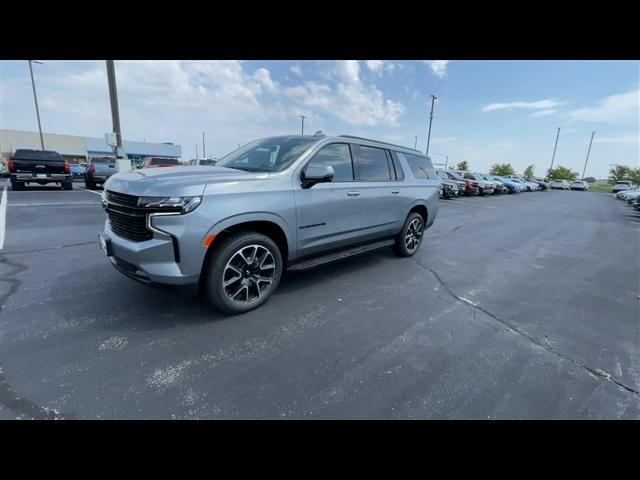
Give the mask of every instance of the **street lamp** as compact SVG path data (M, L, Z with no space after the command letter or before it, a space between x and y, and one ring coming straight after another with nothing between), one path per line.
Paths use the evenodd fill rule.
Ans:
M43 62L28 60L32 85L33 92L36 111L37 119L42 150L44 151L45 149L42 131L37 98L34 78L32 66L32 63L36 63L42 65L43 65Z
M432 99L430 114L429 124L428 137L427 141L426 154L428 155L429 151L430 139L432 123L434 106L435 100L438 98L434 95L431 95Z
M301 135L304 135L304 121L307 116L303 115L299 115L299 116L301 119Z
M205 142L205 133L203 130L202 134L203 142L203 158L206 159Z

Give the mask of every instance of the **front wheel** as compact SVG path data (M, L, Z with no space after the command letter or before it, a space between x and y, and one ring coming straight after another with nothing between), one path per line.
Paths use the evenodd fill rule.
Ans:
M398 256L407 257L414 255L418 250L421 244L424 231L424 220L422 216L416 212L412 212L407 218L401 231L396 238L396 242L394 246L394 250Z
M277 287L280 280L283 268L283 261L279 248L271 238L255 232L240 232L232 235L226 239L219 245L212 246L217 250L208 258L203 274L204 282L204 291L208 301L218 309L231 314L243 313L254 309L265 303Z

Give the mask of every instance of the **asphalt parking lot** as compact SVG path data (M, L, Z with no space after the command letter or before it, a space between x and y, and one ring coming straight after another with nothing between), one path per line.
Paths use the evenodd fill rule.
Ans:
M608 193L557 191L443 201L434 227L428 231L420 251L412 258L397 258L387 249L310 271L287 274L266 306L238 317L223 316L193 295L139 285L115 271L96 245L104 220L99 194L77 187L67 192L48 187L22 192L8 192L5 241L2 253L0 418L136 419L255 418L506 419L640 419L640 328L639 313L640 217Z

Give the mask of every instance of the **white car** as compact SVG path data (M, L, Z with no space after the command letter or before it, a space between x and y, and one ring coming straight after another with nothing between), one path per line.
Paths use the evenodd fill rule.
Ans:
M640 197L640 189L636 189L634 190L626 190L620 191L616 194L616 198L626 201L627 201Z
M632 181L623 180L621 181L617 181L613 187L613 190L612 190L614 194L620 191L628 190L632 190L636 188Z
M583 181L573 181L570 186L571 191L572 190L577 190L586 191L589 189L589 185L587 182Z
M568 190L570 189L570 185L568 181L566 180L553 180L550 184L549 188L552 189L557 189Z

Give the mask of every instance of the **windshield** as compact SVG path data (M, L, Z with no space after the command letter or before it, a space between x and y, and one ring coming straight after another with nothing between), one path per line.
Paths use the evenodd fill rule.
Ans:
M281 171L289 166L303 153L312 145L318 141L318 138L297 136L291 137L271 137L254 141L235 151L229 154L217 162L215 166L219 166L252 172L274 172Z

